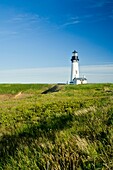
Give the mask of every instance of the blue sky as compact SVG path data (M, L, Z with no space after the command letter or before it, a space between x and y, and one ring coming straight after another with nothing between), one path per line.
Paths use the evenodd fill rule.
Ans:
M97 1L93 0L24 0L0 0L0 60L1 58L0 67L0 83L9 82L25 82L50 83L65 82L70 80L70 71L71 61L70 63L71 55L73 50L77 50L79 55L80 63L80 67L81 75L85 74L87 78L89 83L96 82L113 82L113 13L113 0L101 0Z

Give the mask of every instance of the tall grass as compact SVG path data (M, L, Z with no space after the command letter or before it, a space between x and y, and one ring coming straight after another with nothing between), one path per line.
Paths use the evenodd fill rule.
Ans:
M80 86L66 85L58 86L59 91L51 91L52 85L0 85L1 93L6 95L13 91L13 87L15 90L15 94L22 90L22 94L27 93L29 94L24 98L14 98L12 94L10 100L6 99L0 102L0 169L12 170L17 169L28 170L26 169L47 170L66 170L71 169L86 170L101 169L99 170L113 169L113 99L113 84L88 84ZM32 97L30 94L32 92Z

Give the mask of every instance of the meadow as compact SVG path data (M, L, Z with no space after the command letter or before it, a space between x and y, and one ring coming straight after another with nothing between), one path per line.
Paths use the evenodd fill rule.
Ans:
M97 84L75 85L63 85L41 84L1 84L0 87L0 170L109 170L113 169L113 84Z

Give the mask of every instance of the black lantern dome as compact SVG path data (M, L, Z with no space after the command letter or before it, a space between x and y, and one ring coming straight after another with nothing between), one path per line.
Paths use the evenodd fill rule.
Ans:
M78 52L74 50L72 53L72 57L71 61L73 62L74 61L79 61L78 56Z

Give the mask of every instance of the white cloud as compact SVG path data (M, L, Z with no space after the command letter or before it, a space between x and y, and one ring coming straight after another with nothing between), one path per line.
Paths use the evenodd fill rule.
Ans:
M21 13L23 14L19 14L12 16L13 17L9 19L8 22L11 23L20 23L18 24L25 22L39 22L40 19L42 19L38 16L40 15L27 13Z
M6 25L7 23L7 26L12 28L14 30L18 30L18 32L32 31L38 29L40 29L40 31L43 26L43 24L47 24L49 22L49 18L45 17L42 17L35 13L31 14L33 13L21 13L19 14L14 14L8 18L5 22Z
M23 25L30 24L28 25L43 23L48 23L49 22L49 18L40 16L39 15L34 13L35 14L29 13L20 13L22 14L13 15L12 18L11 16L9 20L7 20L7 23L20 25L21 24L25 24Z
M109 64L105 65L98 65L82 66L81 68L81 72L85 74L88 80L88 82L94 83L98 82L102 83L107 82L113 83L113 64Z
M6 70L1 70L0 73L0 83L65 83L68 81L70 81L70 74L71 68L69 67L52 67L50 68L40 68L24 69ZM109 83L113 83L113 64L109 64L107 65L97 65L81 66L80 69L81 76L85 75L88 80L89 83Z
M58 68L60 67L56 67L54 68L42 68L26 69L10 70L4 70L0 71L0 82L2 83L6 82L7 84L8 82L12 83L16 82L14 83L20 82L20 83L24 82L29 83L27 82L32 83L51 83L66 82L68 79L67 74L68 76L68 71L67 73L68 68L64 67Z
M65 22L62 24L57 27L60 28L66 27L71 25L75 25L81 22L79 17L77 16L75 17L71 17L67 18Z
M19 32L8 30L0 30L0 36L3 35L1 36L5 36L8 35L6 36L13 35L17 35L18 33Z
M63 27L71 25L73 25L77 24L81 21L78 20L74 20L76 21L72 21L64 23L62 26Z
M71 16L66 19L65 23L58 27L60 28L72 25L75 25L81 23L86 23L99 22L107 19L107 17L110 17L111 15L112 18L112 14L110 14L110 16L108 16L108 15L104 13L104 14L100 12L99 12L95 14L92 13L78 16L73 17L75 16Z

